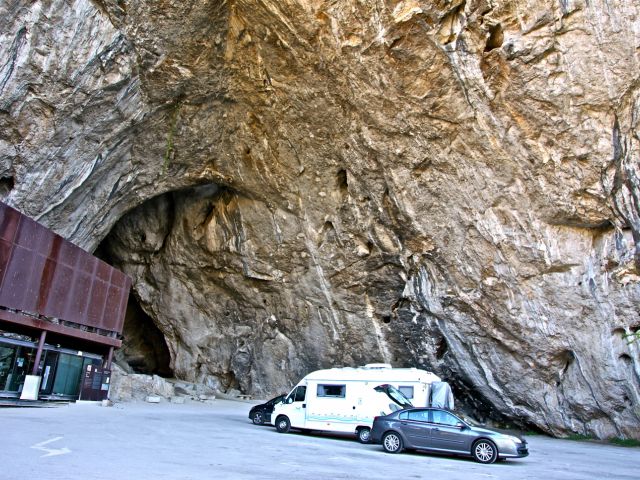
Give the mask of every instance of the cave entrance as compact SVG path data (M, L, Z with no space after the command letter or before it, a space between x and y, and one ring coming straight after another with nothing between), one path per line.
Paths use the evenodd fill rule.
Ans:
M135 373L173 377L173 372L170 366L170 353L163 334L155 324L150 316L143 310L134 296L130 295L124 322L122 347L115 354L116 362L122 366L127 366Z
M152 317L147 314L134 294L130 293L128 301L122 333L123 337L122 346L114 352L114 361L129 373L135 373L151 375L157 375L167 378L174 378L174 373L171 367L171 355L163 333L157 326ZM111 255L108 244L111 232L98 247L94 253L97 257L112 265L120 266Z

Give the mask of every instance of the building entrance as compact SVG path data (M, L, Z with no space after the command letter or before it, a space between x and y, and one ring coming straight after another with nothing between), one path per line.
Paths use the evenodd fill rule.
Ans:
M30 372L33 367L33 361L35 353L34 349L21 346L13 347L4 346L0 345L0 391L20 393L24 384L25 376Z
M102 356L80 352L72 352L45 344L38 370L41 377L39 397L45 399L58 399L73 400L79 398L84 374L90 365L94 369L102 365ZM27 341L17 341L0 338L0 396L9 397L20 397L26 376L32 373L37 348L34 342L31 346Z

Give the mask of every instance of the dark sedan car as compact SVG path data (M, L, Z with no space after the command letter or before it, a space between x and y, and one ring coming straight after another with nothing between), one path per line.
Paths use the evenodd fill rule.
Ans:
M381 443L385 451L391 453L400 453L404 448L411 449L426 450L470 456L480 463L490 464L499 459L526 457L528 453L527 442L520 437L500 432L496 430L480 426L464 417L447 410L435 408L412 408L397 411L388 415L375 417L370 439L374 443Z
M255 425L261 425L265 423L269 424L274 407L278 403L280 403L284 399L286 395L280 395L273 398L268 401L269 402L252 407L249 413L249 417Z

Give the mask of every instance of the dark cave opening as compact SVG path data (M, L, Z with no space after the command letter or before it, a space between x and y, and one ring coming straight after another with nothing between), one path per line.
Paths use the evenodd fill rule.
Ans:
M497 24L490 29L489 36L486 43L485 52L489 52L494 49L499 48L502 46L504 39L504 33L501 24Z
M220 205L227 205L236 197L236 191L210 182L162 193L147 200L119 219L111 231L103 240L94 253L98 257L117 268L121 268L130 260L129 253L146 257L162 251L175 221L176 203L188 202L192 207L194 225L206 225L215 214ZM115 352L115 362L128 372L173 378L175 374L171 366L171 354L164 334L157 325L156 320L145 311L145 305L141 304L136 294L132 293L129 298L123 329L123 346ZM239 382L229 379L228 384L233 387ZM132 290L136 291L135 283Z
M342 169L340 170L339 170L336 176L336 181L339 191L345 194L348 192L348 176L346 170Z
M625 364L630 365L632 364L633 360L631 356L625 353L619 355L619 359L625 363Z
M240 384L236 376L233 371L229 371L220 375L220 379L225 391L234 390L242 391Z
M122 347L116 350L114 356L114 362L129 373L137 373L151 375L157 375L167 378L175 377L171 365L171 356L164 336L153 320L140 305L133 292L129 296L122 333ZM118 267L109 256L105 241L98 247L94 253L97 257L114 266Z
M0 198L4 199L9 195L14 188L15 184L15 180L13 176L5 176L0 178Z
M438 341L436 353L436 359L441 360L445 355L448 351L449 348L446 339L443 337Z
M133 295L131 294L127 307L123 331L123 345L115 354L116 361L122 366L128 366L134 373L153 374L165 377L174 377L173 371L170 366L170 353L163 334L154 323L152 318L143 310Z

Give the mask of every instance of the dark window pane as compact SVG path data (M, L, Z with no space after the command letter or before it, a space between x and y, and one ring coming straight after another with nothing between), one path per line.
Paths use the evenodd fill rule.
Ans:
M344 398L346 394L346 385L317 385L317 397L333 397Z
M305 400L306 392L306 386L300 386L296 388L294 395L294 401L296 402Z

